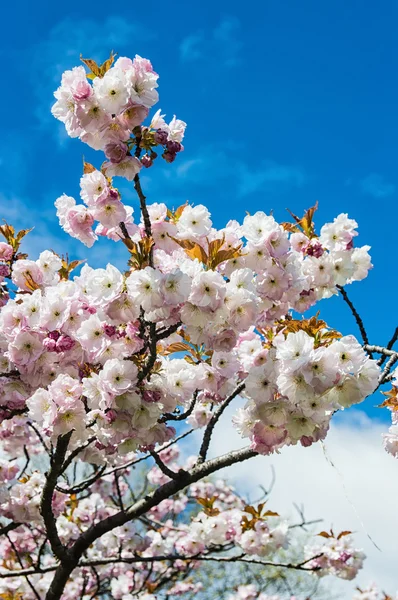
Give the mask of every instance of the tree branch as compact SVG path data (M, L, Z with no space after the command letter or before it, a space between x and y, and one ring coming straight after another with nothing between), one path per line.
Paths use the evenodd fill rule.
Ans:
M234 451L203 463L195 465L190 471L179 473L179 477L171 480L139 500L125 512L121 511L93 525L82 534L68 551L65 558L58 567L46 596L46 600L60 600L65 586L70 576L83 554L96 540L115 528L120 526L145 514L152 508L156 506L162 501L174 495L186 487L219 470L249 459L258 454L248 447Z
M157 341L164 339L168 337L177 331L182 324L183 323L179 322L167 328L162 328L156 332L156 337Z
M396 327L396 328L393 335L389 341L386 347L386 349L391 350L398 338L398 327ZM377 364L381 367L386 359L386 356L384 355L379 359Z
M101 478L105 470L106 466L102 465L92 476L84 480L79 483L68 488L64 488L57 485L55 489L61 493L70 495L79 493L90 487L94 483Z
M210 443L212 434L215 427L222 414L227 407L233 399L243 391L245 387L245 383L241 383L232 393L218 408L213 415L208 424L205 431L201 447L199 451L198 464L202 463L206 458Z
M152 456L149 452L148 454L137 459L134 459L128 462L104 472L103 475L104 477L120 470L128 468L146 460ZM158 453L177 443L177 442L191 434L195 431L193 428L182 434L171 441L163 445L159 448L157 450Z
M44 521L48 538L54 555L61 561L67 561L69 557L68 553L61 541L58 534L55 518L52 507L53 494L56 486L58 477L61 475L65 457L72 433L72 431L64 435L58 437L55 452L50 470L46 475L46 482L44 486L40 506L40 513Z
M68 456L64 462L61 469L60 474L64 473L65 471L70 465L73 461L78 455L81 452L85 449L92 443L96 440L96 436L91 436L85 443L78 447L73 450Z
M0 536L5 535L9 534L7 533L23 525L23 523L11 522L6 525L0 528Z
M340 292L344 300L350 308L352 313L359 328L362 338L364 344L366 347L369 343L369 340L367 334L363 321L353 304L351 300L350 300L344 287L337 285L336 287ZM371 351L367 350L369 357L373 358Z
M177 479L179 476L180 478L181 470L178 473L172 470L164 463L163 462L159 456L156 451L151 451L150 453L154 460L157 465L163 473L164 474L171 479ZM182 472L185 473L185 471Z
M193 397L190 404L188 408L185 412L178 414L169 413L165 413L161 419L162 422L169 420L179 421L184 420L191 415L195 407L199 390L195 390Z
M146 204L146 198L142 190L139 174L137 173L134 178L134 187L136 191L140 201L140 205L141 211L143 218L144 223L145 233L148 238L152 237L151 223L150 218Z

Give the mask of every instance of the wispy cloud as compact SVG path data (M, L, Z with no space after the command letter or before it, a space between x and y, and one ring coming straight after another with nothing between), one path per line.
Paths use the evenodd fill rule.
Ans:
M203 33L200 32L195 34L190 35L183 39L180 45L180 56L183 61L193 61L199 59L203 56L203 47L205 44L205 37Z
M363 587L371 581L375 581L387 591L396 592L396 537L391 525L396 520L396 500L398 492L397 461L383 450L381 433L386 430L386 424L369 419L365 413L358 409L351 409L341 414L334 424L325 442L325 450L320 443L308 448L297 446L285 448L277 455L257 458L227 470L224 476L232 477L240 490L255 497L260 485L268 486L271 476L271 466L276 470L276 482L269 501L271 508L285 515L292 512L292 502L304 506L307 518L324 518L321 528L327 529L331 524L334 530L352 529L358 549L363 548L367 556L364 568L354 582L330 580L331 590L339 592L338 599L350 600L356 585ZM238 405L238 399L235 407L229 408L219 425L222 435L214 435L211 448L212 457L245 445L231 425L231 417ZM374 546L373 541L379 546L379 550Z
M164 175L177 183L183 181L190 184L202 187L210 187L223 181L232 183L236 195L243 197L260 191L277 193L296 188L300 188L307 182L309 178L305 170L300 165L293 165L281 164L271 160L265 160L255 167L243 160L234 158L236 151L230 152L228 148L207 148L200 151L195 156L179 163L174 173L164 171Z
M271 161L265 161L260 167L253 169L244 164L240 167L239 176L238 195L243 196L259 191L269 191L277 188L281 189L302 187L308 179L306 174L302 168L297 166L282 165Z
M4 220L14 226L16 230L34 228L24 237L21 247L21 251L28 254L31 259L36 260L42 251L49 249L61 255L68 254L70 258L83 260L87 260L91 267L103 267L108 261L121 269L125 268L127 256L125 247L120 243L116 243L105 238L100 238L92 248L88 249L79 241L71 237L62 230L55 215L55 209L52 202L46 203L47 209L35 207L30 198L19 197L15 195L5 195L0 193L0 223Z
M390 196L394 194L396 190L396 186L394 184L387 181L385 179L382 175L375 173L370 174L359 182L362 193L372 196L377 199L378 199Z
M201 30L193 33L185 37L180 44L180 57L183 62L212 59L222 63L226 67L232 67L241 63L241 52L243 45L240 30L241 29L240 22L235 16L225 16L215 28L211 30Z

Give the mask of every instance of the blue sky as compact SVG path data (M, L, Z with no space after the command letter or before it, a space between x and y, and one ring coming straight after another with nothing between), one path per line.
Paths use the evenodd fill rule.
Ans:
M0 146L0 216L19 226L37 226L26 243L34 259L45 246L84 258L97 267L109 259L123 264L123 249L104 239L90 250L66 238L58 227L53 202L62 192L77 197L83 155L99 167L102 157L78 141L67 138L61 125L50 114L53 90L57 87L63 70L79 64L79 54L103 61L112 49L121 55L149 57L160 76L160 107L171 117L174 113L188 123L184 152L173 165L157 164L144 175L143 182L149 201L163 201L175 206L187 200L209 206L216 226L222 226L229 218L243 219L245 211L272 210L277 219L286 220L286 206L298 215L319 200L316 220L320 225L343 211L359 222L358 244L371 244L374 268L367 280L350 286L348 290L364 318L372 343L386 343L394 329L397 287L395 273L396 206L398 191L397 158L398 104L398 3L391 1L380 2L339 0L333 2L258 0L246 5L236 1L166 2L110 4L100 0L95 3L49 3L38 0L34 5L25 1L2 6L3 28L1 46L3 89L0 100L3 119ZM339 298L319 304L322 318L345 333L358 333L347 308ZM365 404L369 415L388 421L388 412L373 409L374 397ZM121 184L124 200L137 205L130 185Z

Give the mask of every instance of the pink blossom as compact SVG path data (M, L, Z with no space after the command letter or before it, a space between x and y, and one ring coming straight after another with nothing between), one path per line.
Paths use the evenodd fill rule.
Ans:
M0 260L5 261L10 261L12 257L14 252L12 246L4 242L0 242Z

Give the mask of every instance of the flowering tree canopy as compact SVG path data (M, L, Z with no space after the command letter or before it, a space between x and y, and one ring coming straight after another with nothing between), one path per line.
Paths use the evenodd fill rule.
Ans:
M309 446L326 437L333 414L362 401L388 379L398 355L392 350L396 335L386 349L370 345L361 320L344 287L365 278L371 265L368 246L354 247L358 224L344 213L317 230L314 221L316 206L282 224L264 212L246 215L242 222L229 220L222 229L215 229L207 207L185 204L176 208L146 201L139 172L152 167L159 155L170 164L181 151L186 124L175 117L167 124L159 110L148 125L143 125L158 97L158 76L147 59L116 58L113 54L102 66L89 59L64 74L51 113L65 124L66 132L106 155L99 169L85 161L80 184L81 203L64 194L54 202L62 229L90 248L101 235L125 245L126 265L124 273L111 264L97 270L44 249L36 261L19 251L27 230L17 232L7 223L0 227L4 240L0 244L0 364L1 517L0 597L51 600L79 598L152 599L195 592L201 582L190 577L205 561L271 564L276 551L290 543L291 525L263 503L251 505L224 481L207 479L219 470L260 454L268 455L288 445ZM310 571L317 577L329 574L352 580L362 565L364 555L356 546L349 532L322 532L303 549L302 561L278 565L282 568ZM340 292L360 327L361 343L353 335L343 336L316 316L300 316L320 301ZM233 423L248 445L223 455L209 458L212 436L223 436L220 417L233 402L236 406ZM142 214L133 217L133 208L125 204L113 180L118 176L133 182ZM245 585L233 599L272 598ZM398 424L386 435L386 449L398 454ZM192 435L191 456L180 456L177 441ZM398 387L394 387L386 402L396 415ZM358 592L357 598L379 598L373 591ZM150 464L146 473L137 479L137 465Z

